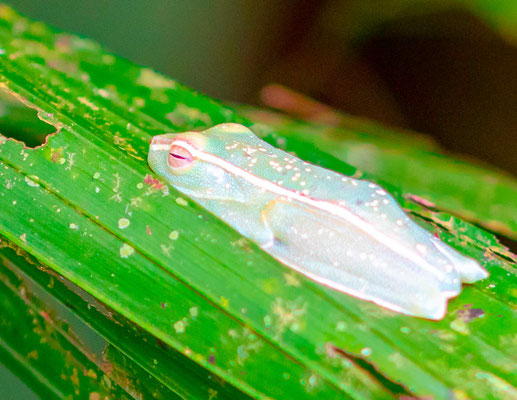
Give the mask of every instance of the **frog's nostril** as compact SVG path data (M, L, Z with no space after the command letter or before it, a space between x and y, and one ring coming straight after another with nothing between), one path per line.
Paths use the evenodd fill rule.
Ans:
M169 149L171 145L171 141L170 139L162 138L158 136L154 136L156 137L151 138L150 143L151 150L156 151L160 151L169 150Z

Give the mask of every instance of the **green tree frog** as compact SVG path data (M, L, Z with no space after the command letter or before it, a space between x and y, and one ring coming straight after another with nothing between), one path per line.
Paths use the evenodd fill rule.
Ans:
M489 275L477 262L462 255L413 222L383 188L370 182L351 178L330 170L310 164L261 140L246 127L238 124L225 123L201 132L170 133L156 136L151 141L148 161L151 168L177 189L193 199L287 266L326 286L401 313L432 319L440 319L445 315L448 299L460 293L462 283L472 283Z

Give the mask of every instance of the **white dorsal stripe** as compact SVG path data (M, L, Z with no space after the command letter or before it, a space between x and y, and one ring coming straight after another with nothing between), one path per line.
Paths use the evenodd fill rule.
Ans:
M401 244L378 230L371 224L354 214L343 206L339 206L327 201L317 200L300 194L293 190L285 188L279 185L248 172L221 158L197 149L187 142L182 140L175 140L174 145L184 148L195 158L214 164L230 173L240 177L253 184L268 191L284 197L289 198L342 218L349 222L381 243L392 249L400 255L420 266L425 270L430 272L434 275L441 276L445 276L445 273L438 270L417 254L416 251ZM171 144L167 147L170 149Z

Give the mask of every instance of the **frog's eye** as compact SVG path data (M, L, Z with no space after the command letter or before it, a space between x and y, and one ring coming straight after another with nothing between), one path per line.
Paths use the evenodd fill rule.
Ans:
M168 159L168 163L171 169L175 170L176 169L182 169L190 166L194 162L194 158L185 148L176 145L172 145L169 152Z

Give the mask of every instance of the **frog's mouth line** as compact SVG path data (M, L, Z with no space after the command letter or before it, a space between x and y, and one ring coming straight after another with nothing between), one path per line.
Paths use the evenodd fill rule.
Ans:
M252 184L265 190L287 199L289 201L296 201L302 203L344 219L371 237L394 251L403 257L420 266L423 270L427 271L441 280L447 277L445 272L440 271L431 265L413 249L406 246L393 239L376 229L373 225L362 218L356 215L344 206L335 204L328 201L315 199L291 189L289 189L250 173L217 156L198 150L189 143L180 139L176 139L173 143L177 146L182 147L191 154L195 158L202 160L217 166L225 170L229 173L242 178Z

